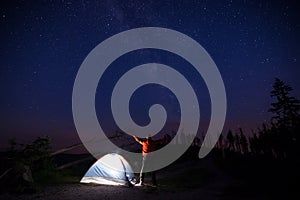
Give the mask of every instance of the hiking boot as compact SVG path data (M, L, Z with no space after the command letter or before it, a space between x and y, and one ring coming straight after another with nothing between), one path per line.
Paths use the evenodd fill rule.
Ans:
M145 185L141 182L135 185L136 186L143 186Z

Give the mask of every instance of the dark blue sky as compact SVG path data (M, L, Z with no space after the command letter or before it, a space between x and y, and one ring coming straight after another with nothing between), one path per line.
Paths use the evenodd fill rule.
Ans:
M70 1L9 1L0 3L0 89L1 93L0 104L0 121L1 146L5 146L9 138L15 137L22 141L27 142L40 135L49 135L57 147L72 144L79 140L73 123L72 112L72 89L76 74L83 60L94 47L107 38L119 32L138 27L152 26L170 28L181 32L193 38L205 48L217 65L223 78L228 98L228 110L224 133L230 128L236 130L239 126L249 132L271 117L267 111L271 102L269 95L274 78L278 77L292 86L296 97L300 97L299 61L300 50L299 45L300 25L299 6L296 1L169 1L164 2L152 0L147 3L140 1ZM204 124L209 120L210 110L209 96L201 77L195 77L192 67L172 54L156 50L144 50L124 55L114 62L103 80L105 87L99 86L96 98L96 109L107 109L109 101L106 94L110 94L114 81L125 72L136 65L153 61L168 64L187 76L193 87L198 87L197 92ZM170 91L154 85L142 88L133 98L130 106L133 118L141 125L147 122L147 106L161 101L167 108L170 121L178 120L178 103ZM106 121L101 123L108 127L111 122L111 113L107 112ZM185 65L187 70L181 71L179 66ZM160 98L151 98L153 92Z

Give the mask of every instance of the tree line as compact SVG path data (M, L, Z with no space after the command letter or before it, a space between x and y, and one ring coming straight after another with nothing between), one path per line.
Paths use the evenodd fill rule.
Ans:
M269 110L273 115L269 122L270 123L264 123L254 131L252 131L252 136L246 136L240 127L238 132L234 134L230 129L226 135L226 136L221 135L217 144L216 148L224 151L250 155L264 155L276 158L286 159L287 158L296 158L299 151L299 147L300 117L299 113L300 107L300 101L295 97L291 96L292 87L288 85L280 79L276 78L270 95L274 100L274 102L270 104Z
M230 153L235 153L245 155L263 155L278 158L295 158L299 152L300 117L299 113L300 107L300 101L291 95L293 88L280 79L276 78L274 82L272 92L271 90L270 95L274 101L270 104L270 108L267 110L273 115L268 123L264 123L254 131L252 130L252 135L245 134L242 128L240 128L234 133L231 129L226 134L221 134L217 143L215 149ZM175 144L184 144L192 140L192 146L201 146L205 136L193 138L191 136L181 132ZM173 132L173 136L177 133Z

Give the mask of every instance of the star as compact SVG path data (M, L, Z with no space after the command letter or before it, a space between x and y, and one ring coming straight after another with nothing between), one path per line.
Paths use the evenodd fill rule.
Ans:
M5 94L5 98L0 98L1 111L0 116L4 124L12 124L17 119L22 122L17 116L23 116L21 112L27 109L34 115L27 116L29 120L34 116L45 122L51 117L60 119L62 125L57 129L64 129L64 124L72 124L72 93L74 82L80 67L89 53L99 44L111 36L130 29L149 26L169 28L187 35L200 44L207 53L216 64L225 86L228 104L228 112L227 121L241 120L240 125L246 124L250 121L241 118L249 118L257 124L261 123L260 119L268 119L269 115L265 111L273 78L278 77L289 82L295 90L295 94L299 96L298 77L299 69L296 65L299 58L299 51L297 35L300 35L299 22L299 13L296 6L290 1L282 2L277 1L273 3L249 1L221 1L217 3L213 1L136 1L90 1L47 1L33 6L27 1L18 1L11 3L2 2L0 6L1 10L1 41L0 56L1 60L0 77L0 88ZM195 93L204 108L200 118L209 121L210 97L202 92L207 90L202 75L198 75L191 63L173 53L152 49L147 49L147 53L139 55L140 49L121 56L111 63L108 70L104 74L108 73L108 77L101 77L95 96L95 109L100 116L110 123L106 129L113 129L118 126L114 122L110 109L110 96L116 82L124 73L136 66L147 63L162 63L174 68L185 77L192 87L197 89ZM138 110L142 110L151 103L151 99L156 99L157 103L166 104L173 113L167 113L172 117L180 117L180 111L176 102L176 97L157 87L158 91L153 94L143 93L139 96ZM8 106L16 108L14 113L6 110ZM70 131L76 136L76 128L71 126ZM28 126L23 128L34 132L34 127ZM44 125L43 129L48 130L52 127ZM194 58L201 59L195 51ZM141 113L137 113L142 122L145 117L140 117ZM150 76L155 75L155 71L150 72ZM105 86L101 87L102 78ZM15 127L4 127L9 130ZM31 102L39 102L38 106Z

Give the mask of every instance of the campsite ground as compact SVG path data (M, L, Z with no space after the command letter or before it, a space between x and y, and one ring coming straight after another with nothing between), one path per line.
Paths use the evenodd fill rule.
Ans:
M137 200L156 199L230 199L239 199L247 197L246 199L266 199L263 195L249 190L246 185L242 182L225 173L216 166L210 159L205 159L207 160L192 161L180 163L171 166L158 172L157 177L159 183L158 187L148 185L141 187L128 188L121 186L88 185L75 183L69 184L60 184L50 185L44 188L42 192L31 194L14 195L4 194L0 195L0 199L12 200L19 199L44 199L48 200L69 199L124 199ZM145 182L150 182L150 180L146 178Z

